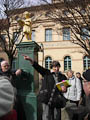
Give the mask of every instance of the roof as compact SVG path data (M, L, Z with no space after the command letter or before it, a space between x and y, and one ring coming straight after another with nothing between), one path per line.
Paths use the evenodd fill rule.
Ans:
M9 12L13 12L11 13L15 15L16 14L20 14L26 11L31 12L38 12L36 11L40 12L38 11L43 11L51 9L53 9L54 5L59 5L59 7L63 6L63 4L59 3L61 4L54 3L56 4L48 4L42 5L34 6L23 8L16 9Z
M20 14L26 11L31 12L36 12L43 11L47 10L45 11L55 8L60 8L58 9L63 8L65 7L65 3L63 2L60 3L57 3L47 4L35 6L25 7L27 8L21 8L10 11L10 13L11 13L15 15L16 14ZM90 4L90 0L83 0L85 1L79 0L72 0L74 1L66 2L66 6L67 4L70 5L70 7L80 6L81 4L80 5L81 1L83 5L84 1L87 3L85 4ZM80 3L79 4L79 2L80 2ZM68 3L69 3L70 4L68 4Z

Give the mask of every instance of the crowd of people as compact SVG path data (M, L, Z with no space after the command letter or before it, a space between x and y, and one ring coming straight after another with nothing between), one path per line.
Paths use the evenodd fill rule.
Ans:
M3 98L0 98L0 120L18 120L16 119L20 120L21 116L22 117L20 112L21 108L23 111L22 106L22 105L17 96L17 91L15 81L16 81L18 77L23 75L23 76L27 77L27 73L20 69L16 70L12 70L10 67L10 66L9 62L4 60L4 61L1 62L0 77L0 96ZM19 107L20 105L20 109Z
M41 107L41 111L40 110L39 112L40 106L38 108L39 114L40 112L42 113L37 116L39 116L38 120L89 120L90 118L90 105L89 107L90 101L90 69L87 70L81 75L78 71L75 75L74 72L72 70L68 70L65 75L59 70L61 66L59 62L57 61L53 61L51 65L51 70L49 70L41 66L36 62L26 55L23 55L24 59L28 61L30 61L30 63L37 71L39 73L42 75L42 85L38 95L38 103L40 103ZM19 69L15 71L12 71L8 62L6 61L2 61L1 64L0 76L1 78L4 77L3 80L4 82L4 79L10 83L8 83L9 87L9 88L12 87L14 88L12 93L10 93L10 91L6 94L8 94L8 97L2 98L4 99L8 98L9 99L6 100L9 101L11 103L11 107L9 104L10 109L8 109L8 111L6 106L3 107L6 107L4 112L0 116L0 120L17 120L21 119L18 117L17 108L16 110L17 103L15 103L15 100L18 99L16 93L15 79L19 76L23 74L27 75L23 70ZM68 87L64 85L61 86L61 90L60 90L56 87L56 83L61 82L66 80L68 80L70 86ZM1 100L0 103L1 105ZM11 86L9 85L11 84ZM1 86L0 88L1 90Z
M41 100L42 106L42 115L41 120L61 120L61 117L63 119L62 120L89 120L89 116L90 110L89 112L89 107L90 93L90 83L89 85L90 79L90 69L86 70L83 74L83 79L78 71L75 76L74 73L72 70L67 71L67 76L66 76L59 71L60 65L61 64L57 61L53 61L51 67L51 71L44 68L34 61L28 56L25 55L24 58L26 60L30 61L30 62L35 69L43 76L42 82L42 86L39 95L39 103ZM57 99L59 100L55 99L58 95L57 88L53 89L57 81L58 82L65 80L68 79L71 85L71 86L67 88L68 87L62 86L62 91L59 91L60 98L62 99L64 95L65 101L64 98L62 103L59 98ZM61 109L65 109L63 110L65 111L64 118L62 117L61 116ZM59 102L60 100L61 104L65 104L62 106L60 106ZM54 104L53 106L53 101L55 101ZM63 102L66 102L66 104L63 103ZM48 103L52 102L51 103L51 104ZM57 106L58 103L58 108Z

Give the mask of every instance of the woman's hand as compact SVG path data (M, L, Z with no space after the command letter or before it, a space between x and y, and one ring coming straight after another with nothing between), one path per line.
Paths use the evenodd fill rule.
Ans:
M62 92L66 92L67 90L68 89L64 86L60 87L62 88Z

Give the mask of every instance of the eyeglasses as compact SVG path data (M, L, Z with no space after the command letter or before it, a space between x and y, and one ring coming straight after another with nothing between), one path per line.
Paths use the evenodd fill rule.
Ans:
M3 65L5 66L1 66L4 67L9 67L11 65Z

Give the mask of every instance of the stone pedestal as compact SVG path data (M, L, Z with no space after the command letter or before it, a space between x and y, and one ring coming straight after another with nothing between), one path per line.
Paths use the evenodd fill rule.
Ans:
M18 79L16 83L17 91L18 91L17 93L23 105L25 113L26 120L37 120L37 99L36 92L38 89L39 78L38 74L34 68L32 66L29 61L24 60L23 56L21 55L24 54L25 54L31 57L33 60L38 61L38 52L40 48L38 44L37 43L32 41L33 42L22 42L21 44L17 45L18 55L16 64L17 68L18 70L18 68L23 69L26 73L27 71L28 75L26 79L25 76L20 77L19 81Z

